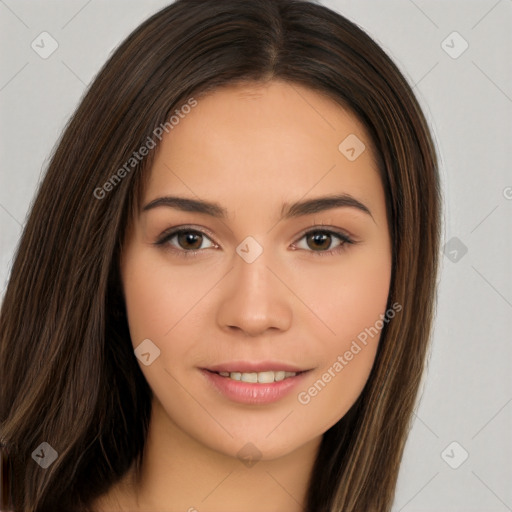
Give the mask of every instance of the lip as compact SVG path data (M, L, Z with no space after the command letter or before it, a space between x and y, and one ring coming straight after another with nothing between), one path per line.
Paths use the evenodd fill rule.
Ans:
M291 372L303 372L310 369L300 368L297 366L275 361L252 362L248 361L234 361L231 362L215 365L204 369L214 372L238 372L245 373L271 371L279 371L281 370Z
M284 365L272 370L301 371L296 376L287 378L279 382L267 383L250 383L234 380L228 377L224 377L215 372L220 371L238 371L236 370L222 370L200 369L200 370L210 386L226 398L231 401L242 404L257 405L271 404L280 400L291 393L305 378L309 374L309 370L286 370ZM220 365L219 368L234 368L230 365ZM259 370L245 369L244 372L255 372ZM267 370L273 369L268 366L263 367ZM258 367L262 365L252 365ZM238 365L236 368L242 368Z

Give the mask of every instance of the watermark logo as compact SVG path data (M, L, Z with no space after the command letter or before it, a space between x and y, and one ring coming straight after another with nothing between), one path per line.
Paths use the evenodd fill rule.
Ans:
M262 246L251 236L248 236L237 246L236 251L238 255L248 263L252 263L262 254L263 250Z
M441 43L441 48L453 59L457 59L468 49L469 45L467 41L456 31L452 31Z
M441 458L453 469L457 469L466 461L469 456L469 454L462 445L456 441L452 441L441 453Z
M47 442L43 442L33 451L31 455L33 460L39 464L43 469L47 469L58 457L57 451Z
M160 350L157 345L153 343L150 339L145 339L138 345L134 351L137 358L146 366L151 365L160 355Z
M339 144L338 148L341 153L350 161L354 161L365 151L366 147L364 143L354 134L350 134Z
M59 45L57 41L47 32L43 31L33 40L31 44L31 48L43 59L47 59L58 49Z
M444 245L443 252L448 259L454 263L456 263L462 259L468 251L467 246L457 237L453 237Z
M262 458L262 454L258 448L254 444L249 442L242 447L237 453L237 457L246 467L251 468Z

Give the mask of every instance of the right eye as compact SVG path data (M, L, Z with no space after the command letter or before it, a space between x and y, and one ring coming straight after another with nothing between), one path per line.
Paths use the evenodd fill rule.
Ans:
M185 228L173 228L163 233L156 243L156 245L164 246L179 254L179 255L188 257L197 255L197 253L205 249L218 247L218 245L211 241L209 237L202 231L190 228ZM205 240L209 240L209 245L204 246Z

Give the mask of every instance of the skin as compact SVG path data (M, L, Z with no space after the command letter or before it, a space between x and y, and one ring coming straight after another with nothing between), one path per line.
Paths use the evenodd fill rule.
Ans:
M391 274L391 249L384 193L366 131L358 119L325 96L301 86L273 80L264 84L229 85L198 100L198 105L165 137L158 149L144 195L143 206L162 196L173 195L217 202L229 212L224 220L163 205L140 213L129 230L120 264L133 348L148 338L160 349L160 356L147 366L138 362L155 395L141 481L135 485L130 474L97 503L97 510L133 510L209 512L301 511L310 473L323 433L345 415L362 391L374 361L379 336L370 340L307 404L300 403L297 396L318 381L349 348L358 335L385 314ZM278 401L264 406L234 403L208 385L199 368L236 360L256 361L275 360L310 370L301 386ZM341 193L351 194L370 209L371 215L352 207L340 207L280 221L282 204ZM154 244L164 231L177 226L209 231L202 237L179 240L177 236L160 246ZM356 160L350 161L337 148L349 134L355 134L367 147ZM247 263L235 250L247 236L252 236L264 250L253 263ZM333 252L343 243L334 235L314 244L322 225L349 235L358 243L344 245L340 252ZM252 468L243 464L236 454L248 442L256 446L262 456ZM186 258L177 253L197 249L200 253Z

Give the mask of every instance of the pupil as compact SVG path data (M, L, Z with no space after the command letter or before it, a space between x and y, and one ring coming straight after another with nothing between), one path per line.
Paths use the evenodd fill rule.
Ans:
M179 236L179 242L186 247L188 244L189 248L196 249L200 248L201 244L201 238L200 240L201 235L194 233L188 232L184 232L186 233L181 233ZM194 241L196 242L194 246Z
M330 235L325 233L321 233L323 234L316 234L312 236L314 243L316 246L316 248L320 248L320 249L324 248L328 248L330 244ZM326 242L327 240L327 245L323 244L323 246L321 246L322 242ZM311 248L315 249L315 246ZM318 245L316 244L320 244L320 246Z

